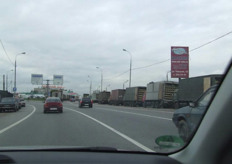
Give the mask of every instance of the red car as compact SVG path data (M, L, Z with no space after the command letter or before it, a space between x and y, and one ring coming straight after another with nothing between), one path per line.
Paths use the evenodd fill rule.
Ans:
M45 102L44 107L44 113L51 112L56 112L63 113L63 106L62 102L59 97L48 97Z

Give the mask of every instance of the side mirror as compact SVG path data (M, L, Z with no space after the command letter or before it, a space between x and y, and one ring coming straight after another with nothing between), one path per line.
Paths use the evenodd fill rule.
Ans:
M196 108L196 103L192 102L191 103L190 101L189 106L194 108L195 106Z

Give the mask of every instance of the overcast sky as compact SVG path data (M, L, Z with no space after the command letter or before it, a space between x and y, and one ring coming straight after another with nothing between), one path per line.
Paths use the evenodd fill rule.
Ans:
M160 62L170 59L170 46L187 46L191 50L227 33L232 31L232 0L169 0L165 1L155 0L118 0L114 1L106 0L84 0L82 1L74 0L6 0L1 2L0 9L0 39L4 46L8 56L5 53L1 44L0 47L0 89L2 89L2 75L7 73L11 82L13 79L13 73L15 56L23 51L27 53L17 57L17 88L19 92L30 91L37 86L31 84L31 74L43 74L44 79L52 79L54 75L64 75L64 85L65 89L71 89L79 94L88 93L90 84L90 76L92 80L92 90L98 89L101 83L101 71L95 67L101 67L103 74L103 88L109 90L122 88L125 81L129 79L129 71L130 57L129 53L122 51L123 48L129 51L132 56L132 86L146 86L148 82L166 80L166 75L170 68L170 61L165 62L158 64ZM232 56L232 33L212 43L194 51L190 51L190 77L212 74L224 73L225 68ZM142 69L135 69L141 67L148 66L153 65ZM177 79L170 79L169 73L169 80L177 81ZM124 84L128 88L128 82Z

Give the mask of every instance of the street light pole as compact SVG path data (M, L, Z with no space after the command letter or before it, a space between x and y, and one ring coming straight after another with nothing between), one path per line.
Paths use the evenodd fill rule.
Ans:
M101 70L101 91L102 93L103 81L103 71L100 67L96 67L96 68Z
M128 82L128 81L127 79L124 83L123 81L123 90L124 88L124 84Z
M92 79L88 74L88 78L90 79L90 95L91 95L92 83Z
M130 56L130 69L129 82L129 87L131 87L131 77L132 63L132 56L130 52L128 50L124 49L122 50L127 52L128 52L128 53Z
M17 54L15 57L15 69L14 82L14 94L16 94L16 62L17 56L22 54L26 54L26 52L24 52Z

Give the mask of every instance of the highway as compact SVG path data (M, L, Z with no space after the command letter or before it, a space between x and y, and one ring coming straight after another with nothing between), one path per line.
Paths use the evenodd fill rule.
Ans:
M63 102L64 113L51 113L43 114L43 103L39 101L29 101L24 108L21 109L17 112L12 112L0 113L0 147L9 146L85 146L97 146L114 147L120 150L151 151L156 151L157 147L155 143L156 137L163 135L178 135L177 129L174 125L171 120L173 113L173 109L153 109L137 107L136 108L128 107L94 104L92 108L78 108L78 102Z

